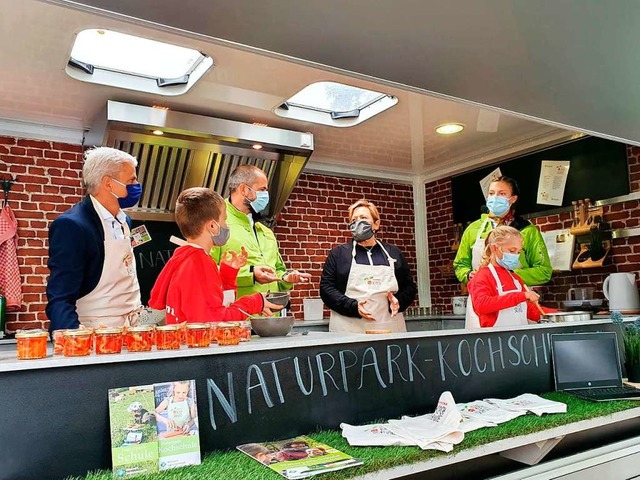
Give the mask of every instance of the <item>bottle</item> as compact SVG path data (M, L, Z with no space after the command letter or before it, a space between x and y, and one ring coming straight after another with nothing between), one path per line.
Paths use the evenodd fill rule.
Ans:
M0 296L0 339L4 338L5 334L6 312L6 299L1 293Z

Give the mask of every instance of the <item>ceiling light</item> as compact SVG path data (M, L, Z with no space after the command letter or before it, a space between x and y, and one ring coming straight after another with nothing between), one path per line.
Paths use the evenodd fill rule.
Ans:
M461 124L457 123L448 123L437 126L435 132L442 135L448 135L457 133L461 132L465 127Z
M151 132L155 135L156 135L160 136L164 134L164 132L160 130L154 130Z
M263 148L261 144L255 144L251 146L255 149L258 150L259 150Z

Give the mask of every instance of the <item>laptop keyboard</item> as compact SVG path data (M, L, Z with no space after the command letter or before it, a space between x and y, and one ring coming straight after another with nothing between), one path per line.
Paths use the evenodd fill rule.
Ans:
M611 398L633 396L640 396L640 389L626 386L619 387L610 387L586 389L576 390L572 392L579 396L586 398Z

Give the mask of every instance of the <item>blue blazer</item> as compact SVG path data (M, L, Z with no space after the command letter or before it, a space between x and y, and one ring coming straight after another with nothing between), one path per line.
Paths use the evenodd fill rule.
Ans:
M46 289L48 301L46 313L50 321L50 330L78 328L79 324L75 302L95 289L101 276L105 257L104 244L104 230L102 222L88 194L83 200L62 214L53 221L49 230L49 253L48 266L50 274Z

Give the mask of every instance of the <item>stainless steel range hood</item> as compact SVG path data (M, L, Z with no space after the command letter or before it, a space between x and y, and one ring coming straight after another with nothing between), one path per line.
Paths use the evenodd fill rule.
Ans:
M173 221L173 213L177 196L184 189L195 186L206 186L226 197L228 176L238 165L245 164L255 165L265 171L268 177L271 201L265 216L272 221L282 209L313 150L313 134L298 132L179 112L163 109L108 101L107 106L85 137L85 145L102 145L114 147L128 152L138 159L138 177L143 186L143 196L137 207L129 210L133 219ZM155 135L152 131L161 131L163 135ZM254 145L261 145L261 150L255 150Z

